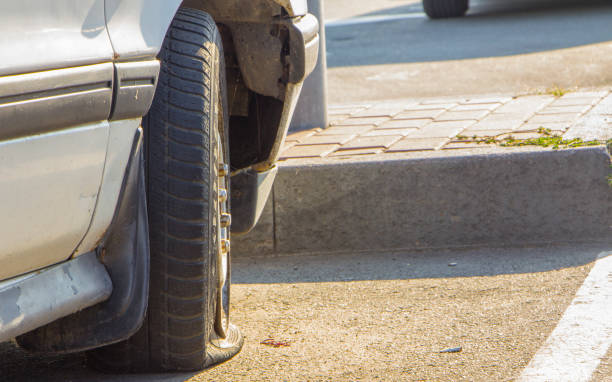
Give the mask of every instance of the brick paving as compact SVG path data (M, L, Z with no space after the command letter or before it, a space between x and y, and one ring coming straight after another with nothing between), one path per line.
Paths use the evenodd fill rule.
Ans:
M608 91L595 92L572 92L559 97L551 95L534 95L514 97L500 97L414 100L379 102L364 104L330 105L329 110L330 127L323 129L319 128L290 134L281 153L280 161L304 158L345 158L349 156L390 155L405 152L428 152L442 150L452 150L488 148L495 145L475 142L464 137L512 137L518 139L539 138L541 128L549 129L552 133L561 135L578 121L598 111L597 104L612 103L612 94Z

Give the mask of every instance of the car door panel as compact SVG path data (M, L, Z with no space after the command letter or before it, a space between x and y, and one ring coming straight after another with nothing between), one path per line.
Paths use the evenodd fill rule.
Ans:
M68 258L88 228L95 205L106 156L106 145L110 127L106 120L98 123L39 135L0 142L0 243L0 280L53 264Z
M160 50L166 31L183 0L106 0L106 14L108 31L116 56L120 60L125 60L137 57L145 57L154 58Z
M113 73L113 63L108 63L0 77L0 140L8 139L46 132L86 123L107 120L111 110Z
M114 71L112 46L106 28L103 0L22 0L0 2L0 23L2 30L0 37L0 68L0 217L0 280L42 268L69 258L83 238L91 222L99 192L106 157L109 134L109 118L112 107Z
M17 1L1 1L0 6L0 23L2 30L0 37L0 76L11 74L25 73L106 62L113 60L113 50L105 27L104 0L21 0Z

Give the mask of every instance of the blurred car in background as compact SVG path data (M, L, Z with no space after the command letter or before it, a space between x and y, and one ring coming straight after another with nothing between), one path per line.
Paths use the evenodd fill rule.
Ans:
M469 4L469 0L423 0L423 7L428 17L433 19L459 17L465 15L468 9Z

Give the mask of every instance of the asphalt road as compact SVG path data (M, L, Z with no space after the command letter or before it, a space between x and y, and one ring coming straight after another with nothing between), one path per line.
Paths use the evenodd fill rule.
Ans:
M502 381L516 378L550 334L601 252L609 250L609 246L562 247L419 252L363 253L272 258L241 258L233 263L233 320L242 330L246 339L244 349L233 360L203 372L144 375L105 375L86 369L83 354L63 356L28 355L8 343L0 344L0 380L13 381L161 382L206 381L323 381L327 380L442 381ZM271 347L260 343L270 337L288 346ZM597 376L609 376L607 358ZM443 353L439 351L459 347L461 352Z
M601 0L486 0L472 1L467 17L458 19L430 20L424 15L420 2L391 0L372 1L325 0L329 94L330 103L354 102L385 99L435 97L450 95L489 94L519 94L545 92L555 86L568 89L606 87L612 83L612 2Z

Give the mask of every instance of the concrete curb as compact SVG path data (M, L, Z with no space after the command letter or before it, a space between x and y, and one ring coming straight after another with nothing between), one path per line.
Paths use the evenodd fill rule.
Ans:
M612 238L612 191L607 180L611 173L609 156L604 146L554 151L508 152L480 155L359 162L328 162L324 164L281 166L270 199L258 226L248 235L233 238L233 256L251 256L343 251L442 248L473 246L509 246L567 242L608 241Z

